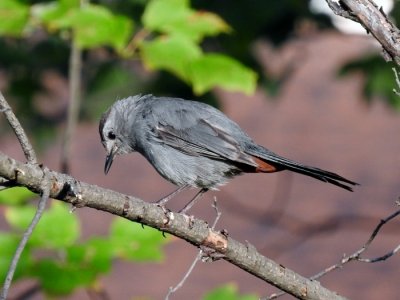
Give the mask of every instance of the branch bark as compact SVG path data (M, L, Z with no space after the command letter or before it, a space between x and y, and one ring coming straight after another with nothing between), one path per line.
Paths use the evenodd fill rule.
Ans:
M320 285L318 281L310 280L260 254L251 244L245 245L221 233L210 228L208 224L202 220L189 218L188 216L172 212L165 213L163 209L154 204L148 203L137 198L75 180L72 176L51 171L46 172L50 182L50 197L72 204L79 207L85 206L108 212L158 229L174 235L198 247L208 247L222 254L224 259L255 276L300 299L346 299ZM24 186L37 193L41 193L44 171L40 166L33 164L25 164L15 160L0 151L0 176L12 181L15 185Z
M380 8L371 0L342 0L338 1L332 0L326 0L329 6L333 11L336 14L360 23L367 31L372 34L377 41L382 45L385 59L388 60L393 60L400 66L400 31L388 18L381 8Z

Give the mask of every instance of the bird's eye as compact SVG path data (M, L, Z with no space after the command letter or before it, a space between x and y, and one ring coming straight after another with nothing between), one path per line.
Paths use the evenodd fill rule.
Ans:
M107 136L108 136L109 139L113 140L117 137L116 136L112 131L109 131Z

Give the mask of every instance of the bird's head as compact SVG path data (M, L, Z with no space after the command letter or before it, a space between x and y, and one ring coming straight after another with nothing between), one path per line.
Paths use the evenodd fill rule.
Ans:
M107 153L104 169L106 175L110 169L115 156L118 155L135 151L133 145L133 138L131 132L131 124L130 119L131 104L128 97L128 99L118 101L103 114L99 124L99 130L101 141Z

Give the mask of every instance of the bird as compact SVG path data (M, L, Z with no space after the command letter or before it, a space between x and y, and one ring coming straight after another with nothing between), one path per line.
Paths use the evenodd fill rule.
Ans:
M107 153L103 172L108 173L116 156L136 152L145 157L160 175L179 187L174 191L156 202L163 207L169 200L182 191L189 188L198 188L199 192L178 212L186 213L203 194L210 190L216 190L235 176L246 173L272 173L286 170L305 175L350 191L358 184L335 173L318 168L305 165L279 155L253 141L251 137L242 130L240 126L215 107L201 102L171 97L158 97L150 94L132 96L116 101L102 116L99 123L99 130L101 142Z

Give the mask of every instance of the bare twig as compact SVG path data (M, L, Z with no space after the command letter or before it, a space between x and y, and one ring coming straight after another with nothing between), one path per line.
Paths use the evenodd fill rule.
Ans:
M394 72L397 88L399 88L400 90L400 82L398 73L396 69L394 68L392 68L393 72ZM400 91L395 88L393 88L393 92L398 96L400 96Z
M366 258L360 257L369 247L383 226L384 225L389 222L400 214L400 210L397 211L385 218L380 221L373 231L366 243L359 249L352 254L347 256L345 256L341 259L339 263L335 264L312 276L309 280L314 280L318 279L322 277L328 273L341 268L346 264L352 261L356 261L368 263L373 263L386 260L387 259L395 254L400 251L400 244L395 247L394 249L383 255L378 257L372 258ZM281 292L279 293L273 294L264 299L275 299L287 293Z
M134 55L141 42L145 40L146 38L150 33L149 31L144 28L142 28L136 33L128 44L125 49L125 53L130 56Z
M189 276L192 272L197 263L200 261L204 251L200 250L189 268L182 279L181 280L175 287L170 287L168 292L165 298L165 300L169 300L170 295L171 295L181 288Z
M357 261L369 263L373 263L379 261L385 260L399 251L400 245L399 245L393 250L381 256L374 258L362 258L361 256L369 247L383 226L384 225L396 217L400 214L400 210L397 211L385 218L381 220L375 228L368 240L361 248L352 254L348 256L343 257L339 263L331 266L327 268L323 271L311 277L310 279L315 279L319 278L332 271L336 269L341 268L347 263L351 261Z
M46 206L50 193L50 181L47 174L47 170L45 168L42 184L42 194L38 204L38 208L29 226L25 232L19 244L13 257L4 282L3 288L0 295L0 300L6 300L7 296L12 280L14 274L21 255L27 243L42 215Z
M82 77L81 79L82 61L82 51L78 44L74 32L72 36L71 50L69 64L69 93L70 97L69 101L67 121L64 139L63 140L61 158L61 170L65 173L69 173L70 165L71 150L73 137L76 131L76 126L78 122L80 108L81 98L81 85ZM80 0L80 6L83 7L90 0Z
M185 274L181 281L174 287L170 287L169 291L164 300L168 300L170 296L171 295L181 288L187 279L194 269L194 268L198 262L202 259L203 255L203 251L201 248L198 253L188 270ZM220 218L222 214L219 210L217 206L217 200L215 196L214 199L212 206L215 209L216 213L216 217L212 225L211 229L214 230L216 225Z
M42 196L39 202L37 211L30 225L24 234L13 257L5 279L4 285L0 295L0 299L3 300L7 298L8 291L20 257L35 227L42 215L49 196L49 189L48 180L44 177L42 192ZM13 112L11 108L0 91L0 108L6 117L8 122L14 131L19 141L26 158L30 164L37 164L37 158L32 146L29 141L23 128ZM0 177L0 191L9 187L10 179ZM15 171L15 176L21 171L17 168Z
M65 173L69 173L70 163L71 142L74 134L76 130L76 125L78 121L80 104L80 94L81 72L81 67L82 63L81 58L81 50L74 39L72 43L71 52L69 66L69 87L70 97L68 109L68 114L66 128L62 146L61 161L61 170Z
M217 199L215 196L214 199L212 206L214 209L216 213L216 217L211 227L212 230L214 230L216 225L220 218L222 214L219 210L217 204Z
M20 123L11 109L11 108L1 92L0 93L0 109L5 115L8 122L14 131L21 145L23 151L28 162L33 164L37 162L37 158L32 146L29 141L27 137L25 132Z

